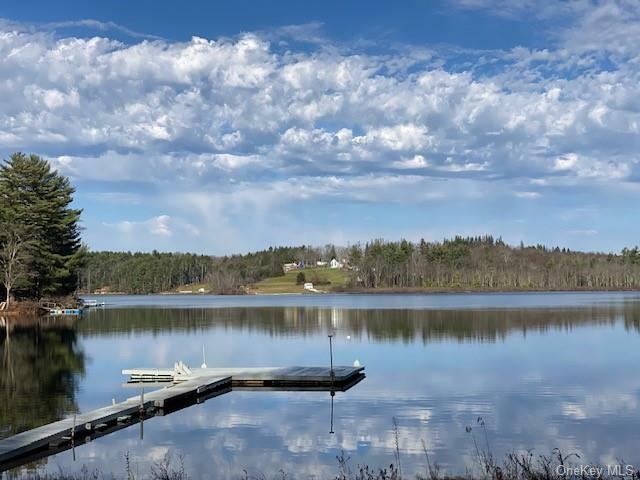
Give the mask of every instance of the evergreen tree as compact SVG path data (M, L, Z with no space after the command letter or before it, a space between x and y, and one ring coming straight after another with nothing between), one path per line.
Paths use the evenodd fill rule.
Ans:
M25 296L40 298L44 295L65 295L74 291L77 285L77 273L82 261L84 250L81 246L79 221L81 210L70 207L75 190L67 178L52 170L48 162L38 156L15 153L0 167L0 232L11 232L30 245L23 258L24 268L28 272L15 287ZM7 239L0 239L4 243Z

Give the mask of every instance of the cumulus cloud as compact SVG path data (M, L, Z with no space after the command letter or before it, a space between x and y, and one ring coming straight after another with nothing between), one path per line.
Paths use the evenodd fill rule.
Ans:
M427 161L423 155L417 154L412 157L400 160L393 163L393 166L400 169L407 169L424 168L429 165Z
M323 51L278 53L266 39L251 33L226 41L195 38L188 42L145 41L128 45L106 38L60 38L44 33L5 28L0 34L1 147L5 151L29 148L52 156L63 170L79 177L126 180L144 178L154 183L177 177L203 183L225 181L231 173L235 179L259 181L274 177L359 174L392 170L422 169L425 176L462 176L487 179L527 175L536 178L561 175L589 177L608 176L624 180L636 171L635 153L640 145L640 108L637 104L639 72L633 63L621 63L600 72L591 70L574 78L540 78L531 62L556 62L559 52L518 50L502 56L502 68L492 76L415 63L411 72L398 68L399 56ZM534 84L511 79L526 70L537 79Z
M538 187L635 183L639 177L640 125L640 48L630 40L617 43L616 30L627 39L634 39L640 23L633 1L596 2L594 9L584 8L585 2L571 2L552 8L534 0L520 3L502 2L511 17L535 11L539 18L561 17L570 24L545 49L516 48L506 51L419 50L411 47L377 54L352 49L318 48L299 50L280 42L284 36L314 45L326 41L319 24L285 27L279 31L246 33L234 38L173 42L152 38L125 43L105 37L78 38L9 22L0 23L0 151L6 154L16 150L35 151L51 159L55 167L78 182L148 184L186 197L195 190L220 192L219 202L228 202L237 194L294 191L296 198L338 197L355 201L385 202L399 193L418 202L460 194L449 180L478 182L467 191L486 191L492 182L509 195L532 199L539 196ZM145 229L150 235L169 236L176 230L171 210L167 220L157 214L154 221L122 223L118 229ZM482 0L460 0L453 5L469 9L492 8ZM117 26L86 23L106 34Z

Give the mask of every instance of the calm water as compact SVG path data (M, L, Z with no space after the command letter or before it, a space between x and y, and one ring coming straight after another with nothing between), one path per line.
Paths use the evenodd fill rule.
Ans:
M69 451L29 466L44 471L78 471L82 464L122 476L126 451L141 474L168 452L182 456L191 478L239 478L246 469L250 475L276 475L281 469L300 478L331 478L337 471L336 455L344 451L354 468L359 463L382 465L393 463L395 447L393 419L397 421L404 474L425 471L421 441L425 442L431 457L450 472L461 472L475 464L473 440L464 427L473 425L475 434L485 442L476 422L482 416L493 455L529 448L546 455L555 447L580 454L584 460L601 464L623 460L640 466L640 294L553 293L549 294L248 296L236 297L188 296L107 297L108 308L90 312L77 322L61 321L6 325L0 336L2 355L0 414L0 437L83 411L103 406L138 393L123 387L122 368L140 366L171 366L176 359L198 367L204 343L209 366L321 365L328 364L327 333L335 332L334 357L337 364L352 364L356 358L366 366L367 378L348 392L335 395L334 434L330 434L330 396L324 392L233 392L144 424L143 440L138 424L75 449L76 462Z

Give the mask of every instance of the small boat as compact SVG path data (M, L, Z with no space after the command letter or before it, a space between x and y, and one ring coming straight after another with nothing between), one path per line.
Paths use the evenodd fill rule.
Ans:
M53 302L40 302L40 308L45 311L48 315L53 316L78 316L82 314L82 308L74 307L69 308Z

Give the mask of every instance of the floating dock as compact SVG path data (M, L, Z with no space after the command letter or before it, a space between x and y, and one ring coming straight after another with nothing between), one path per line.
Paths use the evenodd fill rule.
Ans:
M233 389L276 390L346 391L364 378L364 367L272 367L250 368L208 368L190 369L179 361L172 369L139 368L123 370L123 374L130 376L126 386L140 388L142 393L119 403L55 422L0 440L0 472L61 452L157 415L164 415L228 392ZM168 385L145 394L143 388L163 386Z
M70 308L57 304L53 302L40 302L40 309L52 316L78 316L82 314L82 308Z
M89 300L84 300L82 303L83 308L87 309L92 308L98 308L106 306L106 304L103 300L101 303L94 299L87 299Z
M351 384L355 380L362 380L364 367L337 366L332 369L328 367L304 367L300 366L286 367L257 367L235 368L198 368L182 370L179 364L173 369L137 368L123 370L122 374L130 376L129 383L134 384L150 382L177 382L196 379L202 377L232 377L232 388L253 387L280 387L294 389L305 389L305 387L318 387L322 390L335 389Z

